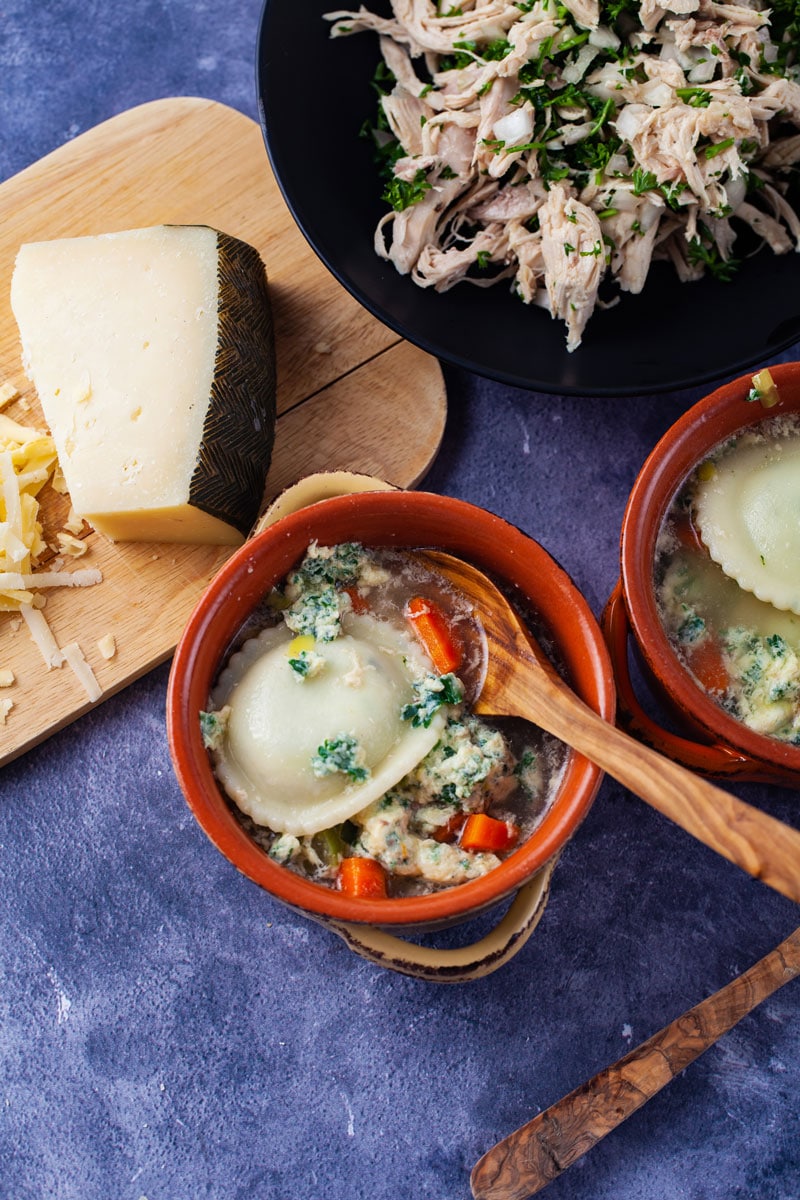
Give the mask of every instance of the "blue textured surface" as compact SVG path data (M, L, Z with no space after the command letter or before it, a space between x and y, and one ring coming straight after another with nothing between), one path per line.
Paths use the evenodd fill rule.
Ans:
M4 1200L234 1200L468 1200L471 1164L494 1142L767 953L797 922L795 907L721 860L609 781L560 862L545 917L523 951L503 970L475 984L445 989L384 972L355 957L334 936L277 905L229 867L195 826L172 775L164 736L165 666L0 773L0 1197ZM91 0L6 0L0 7L0 178L5 178L76 134L135 104L171 94L206 95L257 116L253 67L259 6L254 0L131 0L119 5ZM533 396L446 369L450 411L444 444L426 486L484 505L530 532L566 567L598 614L616 578L618 530L629 489L650 446L695 397L694 393L615 402ZM800 1195L800 992L792 984L775 995L546 1191L555 1200L794 1200ZM798 795L786 789L739 786L737 793L797 826ZM441 945L465 939L464 930L437 935Z

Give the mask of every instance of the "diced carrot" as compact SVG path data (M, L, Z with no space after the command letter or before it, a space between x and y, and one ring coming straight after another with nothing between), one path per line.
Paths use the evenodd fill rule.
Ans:
M461 837L460 844L463 849L482 852L497 852L511 849L517 842L520 831L516 825L491 817L484 813L472 813L467 819Z
M688 651L687 658L692 672L707 691L720 693L726 690L730 682L730 677L724 659L721 644L712 636L706 636Z
M342 589L350 598L353 612L360 614L369 611L369 603L366 597L361 594L355 584Z
M385 898L387 894L385 869L377 860L358 856L343 858L340 864L337 875L338 888L349 896L364 898Z
M419 641L428 654L436 670L442 675L458 670L462 659L462 648L452 628L439 607L431 599L417 596L408 601L406 607L406 615Z
M448 842L454 840L464 824L466 819L464 812L457 812L449 820L435 830L431 835L433 839L439 842Z

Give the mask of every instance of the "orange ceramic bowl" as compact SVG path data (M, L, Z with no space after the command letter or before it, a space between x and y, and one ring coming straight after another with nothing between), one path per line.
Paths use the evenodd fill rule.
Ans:
M656 542L659 530L675 494L688 476L715 446L741 431L775 415L800 413L800 362L770 367L781 400L769 410L747 398L752 386L752 374L723 385L692 407L668 430L645 461L626 506L621 535L621 577L603 613L603 626L614 666L622 725L664 753L703 774L752 781L776 781L797 786L800 782L800 748L752 731L720 707L681 663L659 620L653 582ZM676 720L681 734L665 729L642 708L632 686L628 663L629 633L632 637L647 679Z
M272 861L244 831L217 783L201 739L199 717L231 641L268 590L300 559L313 538L326 545L355 540L369 546L441 548L468 559L518 589L551 634L575 688L587 703L604 717L613 721L615 702L611 665L598 623L572 581L536 542L494 515L458 500L420 492L370 492L327 499L281 518L235 552L206 589L189 620L175 654L169 682L167 709L169 744L176 774L192 812L213 843L240 871L287 905L319 920L358 922L393 928L434 928L470 917L515 892L558 854L591 806L603 773L576 753L570 756L562 783L549 811L533 835L498 867L480 879L429 895L386 899L355 899L309 880Z

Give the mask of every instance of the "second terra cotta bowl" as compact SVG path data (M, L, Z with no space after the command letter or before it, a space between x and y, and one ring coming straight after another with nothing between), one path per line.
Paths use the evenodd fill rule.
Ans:
M631 732L670 757L703 774L715 777L800 785L800 747L752 730L723 708L699 684L678 657L659 618L654 585L655 544L670 503L686 479L714 448L742 431L781 414L800 414L800 362L769 367L780 401L769 409L749 398L754 378L748 374L721 386L693 406L666 432L645 461L630 495L623 520L620 547L621 575L603 614L602 623L614 667L618 693L620 723ZM672 719L667 723L640 704L629 670L628 645L631 636L646 679Z
M481 878L427 895L357 900L275 863L246 833L217 782L201 737L199 718L232 640L267 592L299 561L312 539L323 545L349 541L381 547L436 547L464 557L512 588L535 614L554 643L572 685L585 702L609 721L614 719L615 697L611 666L600 628L587 604L568 576L534 540L491 513L461 501L427 493L394 490L333 497L293 512L264 529L232 555L206 589L189 620L175 654L168 687L168 735L175 772L190 808L209 838L240 871L286 905L341 932L340 922L406 931L432 929L468 919L516 893L543 872L547 874L592 803L602 777L601 770L577 754L571 754L554 800L535 832L496 868Z

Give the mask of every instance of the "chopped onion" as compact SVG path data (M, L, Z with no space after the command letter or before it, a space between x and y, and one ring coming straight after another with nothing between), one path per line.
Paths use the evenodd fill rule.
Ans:
M593 46L599 49L617 49L620 44L620 39L609 27L601 25L595 29L591 30L589 34L588 43Z
M581 81L585 76L598 51L596 47L588 43L580 49L573 62L565 64L561 72L563 80L569 83L576 83Z
M674 103L675 98L673 89L667 83L657 80L652 80L642 86L641 92L642 98L646 103L652 107L666 107Z
M713 79L716 69L716 59L709 53L704 59L696 62L687 73L687 79L692 83L704 83L709 82Z
M530 141L533 132L534 116L532 107L529 103L525 103L497 120L494 124L493 129L494 136L505 143L509 147L525 144Z
M616 118L615 125L619 136L625 140L630 141L641 130L643 118L649 115L647 105L637 104L630 104L621 109Z

